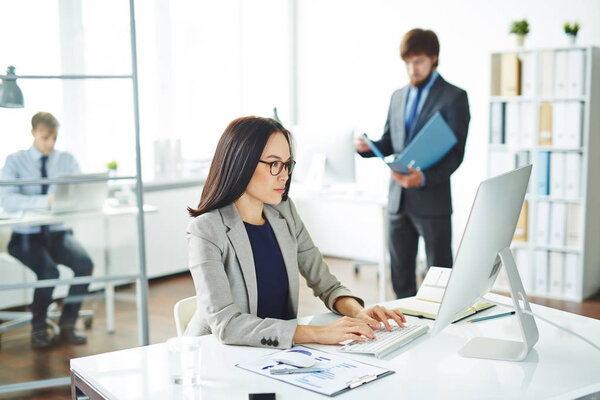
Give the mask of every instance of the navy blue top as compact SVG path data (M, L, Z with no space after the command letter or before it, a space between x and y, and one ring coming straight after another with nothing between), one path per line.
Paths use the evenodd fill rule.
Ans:
M255 267L258 293L258 305L257 316L261 318L274 318L286 320L296 318L291 309L289 299L289 285L287 273L282 254L273 231L268 221L263 225L255 225L244 223L251 245Z

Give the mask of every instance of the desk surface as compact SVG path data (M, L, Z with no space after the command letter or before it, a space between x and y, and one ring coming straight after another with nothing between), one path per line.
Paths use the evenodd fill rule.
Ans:
M523 362L508 362L463 358L456 353L471 337L486 336L518 340L518 326L515 317L506 317L471 324L463 321L451 326L435 337L423 336L382 360L367 356L343 354L352 358L395 370L395 374L352 390L335 398L344 399L382 399L386 398L421 399L453 398L458 399L570 399L600 391L600 352L580 340L565 332L538 320L540 340ZM267 349L222 345L213 335L202 337L202 374L207 380L200 386L183 388L169 382L166 344L159 344L85 357L71 360L71 371L108 399L248 399L248 393L263 392L277 392L277 400L294 399L323 399L327 397L269 378L260 376L233 366L241 361L255 359L274 351ZM600 340L600 321L533 304L533 311L560 323L596 342ZM300 322L318 325L330 322L336 318L332 313L304 318ZM327 351L335 351L335 346L309 345ZM419 321L432 325L434 321L420 320L408 316L409 322ZM502 311L494 307L481 315L494 314ZM488 296L504 302L510 299L495 295Z
M102 210L78 211L79 212L59 213L55 214L45 210L39 211L26 212L21 215L10 218L6 218L0 219L0 227L10 227L36 225L51 224L63 222L70 219L86 218L102 216L114 216L136 214L138 210L135 205L120 205L114 206L106 204ZM158 210L156 206L145 204L143 208L145 213L155 212Z

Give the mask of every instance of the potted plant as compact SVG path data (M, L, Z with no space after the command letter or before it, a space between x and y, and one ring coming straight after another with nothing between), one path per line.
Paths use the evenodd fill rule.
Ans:
M110 177L116 176L118 167L118 164L116 160L115 160L108 162L106 165Z
M564 31L571 45L574 45L576 41L576 37L578 32L580 28L580 26L576 21L572 24L568 23L570 22L565 22L564 27Z
M524 45L525 36L529 33L529 25L528 20L525 19L517 21L513 21L510 27L510 33L516 35L518 48Z

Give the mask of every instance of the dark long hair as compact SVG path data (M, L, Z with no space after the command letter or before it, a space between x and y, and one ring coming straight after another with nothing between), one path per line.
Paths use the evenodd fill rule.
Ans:
M219 140L197 209L187 208L190 216L195 217L230 204L240 198L245 191L253 175L268 140L273 133L280 132L284 134L290 147L290 153L293 159L293 149L291 133L282 126L280 122L270 118L249 116L236 119L229 124ZM288 196L291 180L290 175L281 200L286 201Z

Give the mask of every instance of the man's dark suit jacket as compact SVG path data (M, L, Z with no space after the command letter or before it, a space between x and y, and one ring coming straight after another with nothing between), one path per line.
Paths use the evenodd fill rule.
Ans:
M404 197L404 208L408 213L420 217L438 217L451 215L452 211L450 176L459 166L463 159L470 116L468 100L465 91L445 81L442 77L438 75L415 122L412 127L411 136L419 131L435 112L439 111L456 136L457 143L444 158L424 172L426 183L425 187L404 189L392 178L390 181L388 207L388 213L399 213L402 197ZM382 153L387 156L396 153L401 153L405 146L405 111L409 85L395 91L392 96L383 135L380 140L375 143ZM370 157L374 156L372 152L360 153L364 157Z

